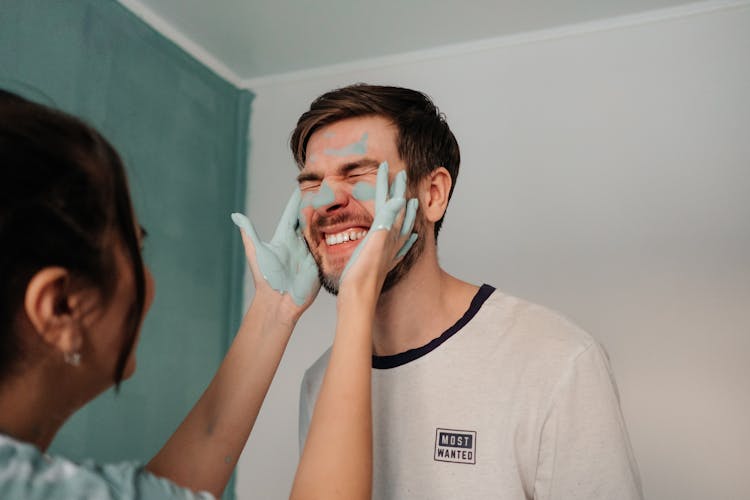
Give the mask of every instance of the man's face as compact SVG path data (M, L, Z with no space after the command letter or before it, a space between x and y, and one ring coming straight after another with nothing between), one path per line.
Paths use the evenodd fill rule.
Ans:
M389 183L405 166L396 149L396 129L385 117L369 116L342 120L317 130L309 139L306 151L306 162L298 177L299 185L303 198L299 216L300 225L310 250L318 265L321 282L328 292L337 294L340 276L354 250L369 229L374 217L374 188L379 164L385 160L389 166ZM423 245L422 234L405 259L390 273L383 291L392 286L406 273L421 252ZM415 229L424 226L418 213Z

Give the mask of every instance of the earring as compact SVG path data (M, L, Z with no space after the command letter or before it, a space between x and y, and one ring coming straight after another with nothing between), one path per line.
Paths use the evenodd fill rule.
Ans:
M64 355L64 361L68 364L75 367L79 366L81 362L81 356L79 352L65 352Z

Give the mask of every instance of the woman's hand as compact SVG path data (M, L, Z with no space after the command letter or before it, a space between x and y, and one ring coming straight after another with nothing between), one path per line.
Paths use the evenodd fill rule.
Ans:
M248 218L244 214L232 213L232 219L236 225L240 227L246 256L251 270L256 289L256 296L276 302L282 307L282 311L289 314L291 320L296 321L305 309L312 303L320 288L317 266L298 228L298 216L301 199L301 193L297 187L289 199L272 239L268 242L262 241Z
M374 220L367 235L353 252L342 274L339 287L339 295L346 294L349 290L368 291L378 294L388 272L395 267L409 250L417 238L417 233L412 233L419 201L415 197L406 202L404 197L407 183L406 172L402 171L397 174L389 191L388 180L388 164L384 162L379 166L376 185Z

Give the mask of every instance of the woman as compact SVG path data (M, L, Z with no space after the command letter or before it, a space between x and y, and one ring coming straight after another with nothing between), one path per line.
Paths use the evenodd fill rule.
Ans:
M120 158L105 138L76 118L0 90L0 376L0 498L211 498L222 494L247 439L296 321L316 296L319 289L312 260L296 234L297 194L290 201L271 245L260 242L246 219L234 218L244 227L243 242L256 286L255 296L225 359L208 388L174 434L148 464L77 464L43 454L59 429L74 412L103 391L129 377L135 370L135 349L142 320L154 297L153 279L142 261L140 247L144 236L135 219ZM403 188L375 212L377 224L360 246L342 277L335 342L330 363L292 490L292 498L370 498L371 464L370 365L372 323L376 301L386 273L393 267L398 250L407 242L410 227L401 231L404 204ZM387 189L387 171L377 179L383 197ZM274 280L269 267L286 279Z

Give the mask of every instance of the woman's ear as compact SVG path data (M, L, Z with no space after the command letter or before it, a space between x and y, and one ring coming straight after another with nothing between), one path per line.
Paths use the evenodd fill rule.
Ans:
M420 209L428 221L434 223L442 218L447 208L449 196L452 184L452 180L450 174L446 168L442 167L438 167L427 175L420 185Z
M48 345L55 348L65 355L77 354L81 349L83 341L80 325L81 302L79 294L70 294L70 286L71 278L69 272L61 267L48 267L40 270L31 279L27 287L24 302L25 311L29 321L40 338Z

